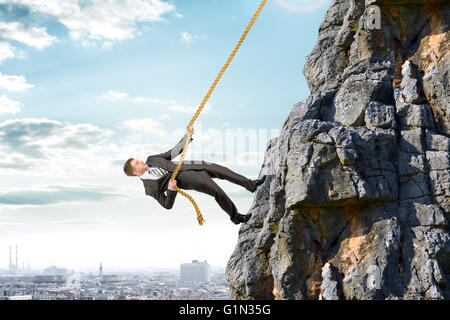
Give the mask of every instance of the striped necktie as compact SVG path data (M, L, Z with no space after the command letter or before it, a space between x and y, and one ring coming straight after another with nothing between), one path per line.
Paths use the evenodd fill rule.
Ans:
M147 171L150 175L154 175L155 176L160 177L168 173L168 171L162 168L156 167L148 167Z

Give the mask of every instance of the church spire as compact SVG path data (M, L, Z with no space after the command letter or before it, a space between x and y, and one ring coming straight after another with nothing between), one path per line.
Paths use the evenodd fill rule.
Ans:
M99 276L100 280L102 280L103 272L102 262L100 262L99 272Z

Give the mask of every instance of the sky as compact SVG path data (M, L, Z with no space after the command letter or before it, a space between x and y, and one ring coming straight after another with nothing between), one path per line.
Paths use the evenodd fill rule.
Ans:
M113 269L179 268L179 264L195 260L206 260L214 267L225 267L238 239L239 226L233 224L212 197L195 191L187 192L196 200L206 221L202 227L197 224L195 211L188 199L178 194L172 211L161 207L155 199L145 195L142 183L137 177L128 177L123 172L123 164L130 157L145 160L149 155L169 150L183 137L185 129L260 3L255 0L0 0L0 269L9 269L9 245L13 248L12 260L15 264L15 245L19 252L19 265L36 269L55 265L76 270L98 268L101 261L106 272ZM219 163L254 180L259 175L267 142L278 135L293 105L307 97L310 93L302 71L305 59L316 43L319 26L330 3L324 0L269 0L194 125L194 134L185 158ZM241 213L246 214L253 202L253 194L241 187L224 180L215 180L231 198Z

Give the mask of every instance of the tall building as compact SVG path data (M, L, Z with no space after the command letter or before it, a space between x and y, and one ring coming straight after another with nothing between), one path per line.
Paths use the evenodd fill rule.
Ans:
M15 264L17 271L19 269L18 256L18 247L16 244L16 264Z
M19 273L20 269L18 262L18 247L16 244L16 264L13 264L12 261L12 253L11 246L9 246L9 273L11 274L15 274Z
M197 260L193 260L192 263L187 263L181 264L180 269L180 280L184 282L210 282L210 266L205 259L204 263Z
M103 277L103 271L102 262L100 262L99 273L99 280L102 281Z
M105 274L103 273L103 269L102 262L100 262L99 271L99 283L102 284L117 282L121 281L121 280L118 275L114 274Z
M11 248L11 246L9 246L9 273L13 273L12 257Z

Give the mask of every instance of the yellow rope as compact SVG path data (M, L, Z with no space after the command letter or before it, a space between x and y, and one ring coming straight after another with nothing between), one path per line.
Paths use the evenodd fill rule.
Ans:
M262 1L259 7L252 18L234 49L223 66L197 110L195 114L189 123L188 127L193 124L199 115L209 98L223 74L234 57L236 53L252 27L257 18L267 1L268 0L262 0ZM170 181L173 181L180 168L185 156L192 133L188 133L184 148L179 162L171 177ZM203 225L204 220L201 214L199 207L191 196L187 194L177 187L176 188L177 191L184 196L189 199L194 206L197 213L197 218L199 225Z

